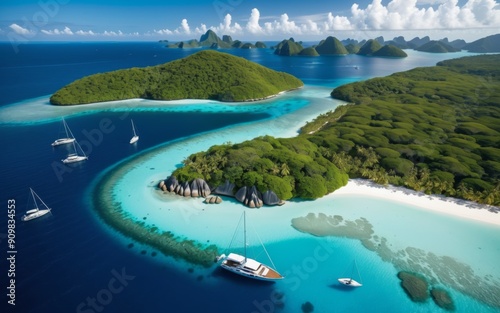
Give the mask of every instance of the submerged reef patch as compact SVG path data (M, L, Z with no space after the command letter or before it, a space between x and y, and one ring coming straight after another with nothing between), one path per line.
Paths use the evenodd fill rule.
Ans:
M204 245L195 241L176 236L169 231L161 231L156 227L151 225L147 225L145 221L137 221L131 218L123 209L121 203L114 201L113 194L113 187L116 180L126 174L128 166L121 164L103 175L93 189L92 201L93 207L103 221L114 229L126 236L131 238L141 243L146 244L156 249L165 255L184 260L188 262L206 267L213 265L213 261L218 254L218 248L214 245ZM134 159L126 161L126 163L133 163Z
M489 275L482 277L475 273L473 269L468 265L448 256L440 256L415 247L409 247L397 250L391 247L386 238L376 235L373 229L373 225L365 218L360 218L353 221L346 220L340 215L330 216L322 213L316 214L310 213L305 216L292 219L291 224L296 230L316 236L323 236L345 237L360 240L364 247L378 254L382 260L392 263L398 271L417 273L428 278L431 285L441 284L452 288L496 308L500 308L500 281Z

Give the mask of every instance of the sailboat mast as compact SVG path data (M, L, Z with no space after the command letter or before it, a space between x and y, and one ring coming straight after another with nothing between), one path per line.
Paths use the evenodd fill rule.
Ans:
M38 206L36 201L33 189L30 187L31 194L33 199L35 209L38 210Z
M246 211L243 212L244 222L244 251L245 263L247 260L247 248L246 231Z

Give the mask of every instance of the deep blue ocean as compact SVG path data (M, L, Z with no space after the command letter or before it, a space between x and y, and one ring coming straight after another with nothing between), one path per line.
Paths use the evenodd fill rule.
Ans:
M143 247L131 240L116 240L108 229L97 221L86 197L93 180L107 168L127 157L174 139L240 123L246 123L267 118L268 114L230 113L183 113L133 112L124 118L123 113L104 112L97 114L73 117L66 119L73 130L91 130L99 127L99 122L107 117L116 131L85 139L99 141L93 147L87 162L71 167L71 171L57 176L58 165L67 152L65 147L52 148L50 144L61 130L61 122L26 124L0 124L1 167L0 186L1 201L0 220L1 261L0 280L3 293L0 312L54 312L254 312L273 312L280 308L267 306L261 299L269 299L273 291L273 284L249 283L245 280L216 270L214 274L225 278L216 286L205 284L196 269L180 272L162 264L160 255L154 249ZM0 43L0 106L48 95L76 79L91 74L125 68L156 65L186 56L199 50L193 49L167 49L160 43L33 43L21 45L17 54L8 43ZM334 87L347 82L382 76L420 66L430 66L447 56L415 56L401 60L352 56L307 58L275 56L271 49L235 50L226 51L276 70L293 74L308 84ZM7 305L7 204L9 199L15 199L17 215L15 245L17 251L15 264L16 306ZM29 187L33 188L53 210L53 214L28 223L19 220L26 210ZM136 147L128 145L130 134L130 116L139 128L141 139ZM298 307L285 312L300 312ZM314 238L305 241L315 242Z

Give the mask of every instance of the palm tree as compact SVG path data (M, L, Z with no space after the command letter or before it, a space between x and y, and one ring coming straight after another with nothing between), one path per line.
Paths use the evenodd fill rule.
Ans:
M277 164L273 164L272 168L270 169L272 174L274 175L278 175L280 172L280 168Z
M281 166L281 170L280 173L282 177L286 176L290 174L290 170L287 164L285 163L284 162Z

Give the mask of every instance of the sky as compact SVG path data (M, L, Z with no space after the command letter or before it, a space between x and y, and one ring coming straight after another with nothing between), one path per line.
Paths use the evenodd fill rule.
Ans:
M174 42L198 38L210 28L219 35L231 35L233 39L252 41L260 40L267 41L281 40L293 36L296 40L309 41L319 40L331 35L341 39L351 38L360 40L383 36L387 40L403 35L407 40L428 35L433 39L464 39L469 42L490 35L500 33L500 0L288 0L146 0L138 1L116 0L2 0L0 7L0 40L21 43L32 41L147 41L168 40Z

